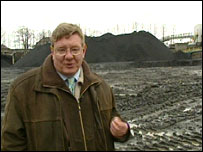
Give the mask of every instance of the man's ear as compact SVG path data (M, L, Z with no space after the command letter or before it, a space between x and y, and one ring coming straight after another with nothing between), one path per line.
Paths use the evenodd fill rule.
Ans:
M50 48L52 56L54 52L54 48L51 44Z
M87 44L85 42L83 49L83 57L84 59L87 49Z

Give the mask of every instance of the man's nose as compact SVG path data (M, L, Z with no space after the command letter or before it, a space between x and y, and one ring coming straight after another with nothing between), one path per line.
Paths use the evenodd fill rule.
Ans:
M73 56L70 51L71 50L67 50L65 56L66 59L72 59L73 57Z

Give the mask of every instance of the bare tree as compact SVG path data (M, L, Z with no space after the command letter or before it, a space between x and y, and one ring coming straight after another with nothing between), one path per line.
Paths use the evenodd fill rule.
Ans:
M149 32L152 33L152 24L150 24L149 27Z
M47 32L47 37L51 37L52 33L49 29Z
M46 31L43 29L39 34L40 39L41 39L46 37Z
M142 23L141 26L141 30L144 30L145 26L144 28L144 23Z
M138 28L138 23L136 22L135 23L134 21L133 26L132 28L134 29L132 30L137 32Z
M22 44L24 49L28 49L32 46L31 41L32 37L33 39L34 32L26 27L21 27L17 32L17 36L16 34L17 38L17 41L15 41L21 44Z
M177 26L173 25L173 32L171 42L172 45L174 43L174 39L176 27Z
M162 39L164 42L165 33L165 29L166 31L165 26L164 24L162 27L162 35L163 39Z
M117 34L118 34L120 29L118 23L116 26Z
M157 36L157 26L158 25L154 24L154 36Z
M50 30L47 30L47 31L43 29L42 31L38 33L36 37L36 41L40 41L42 39L46 37L51 37L51 33L52 34Z

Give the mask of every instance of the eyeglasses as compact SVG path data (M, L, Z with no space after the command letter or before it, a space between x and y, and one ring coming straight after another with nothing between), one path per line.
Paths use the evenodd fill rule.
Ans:
M61 56L65 56L67 54L67 50L70 50L70 53L75 56L81 54L82 50L81 52L82 48L78 47L74 47L72 48L58 48L55 50L57 55Z

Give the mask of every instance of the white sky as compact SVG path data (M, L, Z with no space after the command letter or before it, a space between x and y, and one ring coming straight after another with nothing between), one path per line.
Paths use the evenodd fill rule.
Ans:
M133 32L132 26L136 21L138 24L138 31L142 29L150 32L150 23L151 25L151 32L153 35L154 28L152 27L156 24L159 29L159 33L155 36L159 37L162 32L161 27L165 24L166 29L169 34L173 34L172 31L175 31L175 34L194 32L194 26L198 24L202 24L202 1L116 1L118 2L112 1L1 1L1 27L4 32L5 30L7 34L17 31L19 27L24 26L36 31L42 31L43 29L53 31L56 27L56 26L62 22L68 22L76 24L80 24L81 28L86 31L87 35L91 34L89 30L94 31L92 30L97 30L97 35L101 35L107 32L110 32L114 34L128 33ZM119 25L120 33L114 29Z

